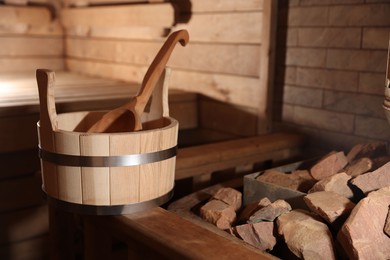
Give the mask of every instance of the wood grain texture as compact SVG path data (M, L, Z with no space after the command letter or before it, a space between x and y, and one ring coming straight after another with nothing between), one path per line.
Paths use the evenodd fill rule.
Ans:
M109 168L105 167L82 167L81 171L82 177L83 204L100 205L110 205L110 173ZM80 155L87 156L109 156L109 135L93 135L82 134L80 137Z
M60 199L69 202L75 203L82 204L83 200L82 187L82 174L81 167L71 167L67 166L57 165L56 169L58 178L58 195ZM80 149L79 134L70 132L65 133L60 131L54 133L55 139L56 153L62 154L75 155L80 155Z
M111 193L110 200L111 198L110 204L113 205L136 203L140 201L140 193L144 187L140 186L140 178L141 173L139 164L134 166L120 167L114 167L110 168L110 187ZM110 135L110 155L112 156L132 154L141 154L141 141L138 135L134 134L133 135L127 134L128 135L119 134L117 135Z
M102 27L108 27L135 26L168 27L172 26L174 19L174 11L172 6L168 3L159 3L161 4L145 5L132 5L110 6L106 6L90 8L64 8L61 12L62 22L65 28L72 27L87 28L91 26ZM160 15L155 15L157 13Z
M193 176L205 174L212 172L242 165L246 165L269 160L276 161L281 161L293 158L300 155L302 150L303 140L302 136L294 134L284 133L274 133L244 138L185 148L180 149L177 156L176 177L177 180Z
M228 239L194 224L176 215L161 208L155 208L130 215L111 217L108 221L98 223L104 225L110 228L113 232L126 241L133 241L141 246L146 246L152 252L161 258L176 259L239 259L274 259L274 257L263 252L255 249L236 238Z

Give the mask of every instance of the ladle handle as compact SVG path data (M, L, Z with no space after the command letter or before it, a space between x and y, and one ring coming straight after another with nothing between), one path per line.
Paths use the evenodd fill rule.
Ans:
M142 113L150 97L153 92L153 90L161 75L175 46L175 43L180 42L183 47L188 43L189 39L189 33L185 30L178 30L180 31L173 32L168 38L157 54L153 61L149 67L145 75L140 89L137 95L137 103L135 109L137 113Z

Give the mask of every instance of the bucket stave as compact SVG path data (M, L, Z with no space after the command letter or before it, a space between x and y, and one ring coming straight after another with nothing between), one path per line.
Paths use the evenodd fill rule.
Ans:
M46 70L37 70L37 76L41 105L41 114L38 126L43 188L47 194L50 201L70 210L90 214L123 214L137 211L152 206L160 205L170 199L173 190L178 129L178 121L167 116L166 105L153 110L154 116L148 118L143 131L116 133L88 133L74 130L82 129L91 125L103 116L105 112L81 112L67 113L56 115L53 92L54 82L54 72ZM153 94L153 99L151 107L157 107L153 102L167 104L166 100L161 102L163 96ZM159 84L160 90L155 92L162 94L161 88L167 84ZM161 82L165 82L165 73Z

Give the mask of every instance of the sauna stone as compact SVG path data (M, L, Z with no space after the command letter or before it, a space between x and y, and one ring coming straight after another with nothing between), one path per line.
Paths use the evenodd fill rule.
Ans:
M258 201L251 203L245 206L240 213L238 218L238 222L246 222L250 217L252 215L258 210L272 203L271 202L266 196Z
M217 192L213 197L213 199L222 201L229 205L233 207L235 211L239 210L241 208L242 204L242 193L232 188L222 188L217 191Z
M310 172L311 176L316 180L321 180L329 176L336 174L346 166L348 162L344 152L331 152L325 156L314 165L311 167Z
M205 204L205 205L201 207L200 212L200 216L208 222L213 224L219 228L224 230L229 229L232 225L232 224L236 219L236 213L233 207L220 200L210 200L210 201Z
M249 224L245 224L234 227L234 233L246 242L250 244L263 251L268 250L272 250L276 244L277 240L273 233L274 227L274 222L258 222L260 223Z
M372 170L374 162L369 158L367 157L362 157L364 158L360 158L352 162L346 167L345 172L350 176L355 177L362 174Z
M359 144L358 144L352 147L348 153L347 156L348 161L351 162L357 159L364 157L373 158L387 155L387 146L385 142L369 142L371 143Z
M286 201L282 200L276 200L276 201L272 203L267 206L262 208L257 211L249 218L248 223L256 223L264 221L274 221L276 218L285 213L291 211L291 206Z
M288 188L293 190L297 190L305 192L314 184L315 180L311 177L309 175L308 171L303 170L295 171L291 173L287 173L279 171L274 169L270 169L265 171L259 176L255 179L257 180L269 183Z
M311 193L321 191L327 191L334 192L340 195L350 199L354 196L353 192L347 183L351 180L351 176L348 176L345 172L341 172L325 178L317 182L307 193Z
M351 183L359 188L362 192L366 194L372 191L388 186L390 186L390 162L387 163L374 171L363 174L351 180Z
M343 225L337 236L337 239L342 246L349 259L390 259L390 239L383 231L390 204L390 186L373 192L369 193L367 197L359 201L359 202L352 211L350 215Z
M316 192L309 194L304 197L304 201L311 211L317 214L337 229L341 227L341 225L346 219L349 215L353 208L354 208L355 204L348 199L336 193L328 191L323 191L319 192Z
M385 224L384 228L384 232L390 239L390 204L389 206L389 210L387 215Z
M322 222L316 215L304 210L293 210L288 213L279 216L277 220L278 232L284 239L289 249L298 257L302 259L336 259L334 249L334 244L332 236L326 224Z

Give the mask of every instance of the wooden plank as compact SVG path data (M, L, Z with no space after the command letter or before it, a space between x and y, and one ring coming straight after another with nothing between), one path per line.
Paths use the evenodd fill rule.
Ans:
M263 2L268 0L248 0L244 1L236 0L212 0L214 1L206 0L192 0L191 3L191 13L206 12L218 12L241 11L257 11L262 10L263 6Z
M114 167L110 168L110 189L111 193L110 200L111 205L116 205L125 204L136 203L140 201L140 177L141 173L139 164L135 166L119 167ZM121 135L110 135L110 155L113 156L131 154L141 154L141 141L138 135L128 135L125 137Z
M0 5L0 25L5 26L15 24L22 24L32 26L40 26L50 24L52 19L51 14L49 8L45 7L35 7L31 6L27 7L23 6L14 6Z
M61 1L63 2L65 6L78 6L97 5L107 5L112 4L110 5L119 4L123 4L146 3L155 3L164 2L164 0L65 0Z
M168 63L168 67L211 73L225 73L235 75L258 77L260 68L259 59L252 59L259 56L260 46L256 45L240 44L208 44L190 43L184 48L177 48L173 53ZM86 60L102 61L131 64L143 66L149 66L163 42L129 41L121 41L97 39L85 38L67 38L66 43L67 57ZM214 55L210 60L210 53Z
M0 36L0 54L2 58L6 57L21 56L56 56L62 58L64 50L63 41L62 37L32 37L4 36Z
M98 205L110 205L110 172L108 167L82 167L82 188L83 192L82 196L83 200L83 204ZM109 135L86 135L80 135L80 155L85 156L109 156Z
M15 152L21 150L26 150L36 148L38 144L38 139L36 127L36 124L39 119L39 114L28 114L26 115L15 116L5 117L0 117L0 142L1 144L0 149L0 153Z
M258 120L257 113L256 109L239 106L234 106L230 104L223 102L216 101L208 98L200 98L199 105L199 124L201 128L206 129L210 129L224 133L228 134L242 137L249 136L253 136L257 134L257 125Z
M225 43L246 43L259 44L263 41L262 32L262 24L263 16L262 12L234 12L230 13L201 13L192 15L191 18L187 24L179 24L173 27L173 30L186 29L190 32L191 42L202 42Z
M66 32L67 36L74 37L83 37L106 38L115 39L119 40L128 39L154 40L159 39L163 40L167 36L170 31L169 27L151 27L139 25L118 26L114 27L110 27L94 26L94 25L82 27L76 25L72 26L70 25L66 27ZM0 31L1 34L1 28Z
M57 173L58 183L58 195L60 199L69 202L80 204L82 204L83 200L82 187L82 178L81 167L72 167L57 165L56 169ZM54 132L55 148L55 152L61 154L76 155L76 156L80 155L80 151L79 134L67 132L68 133L60 132Z
M64 62L62 58L58 57L32 57L26 56L24 57L15 57L9 58L7 57L0 59L0 69L2 73L9 72L35 71L38 68L49 68L53 70L64 70Z
M270 160L281 161L293 158L298 155L304 140L300 135L284 133L269 134L210 144L201 145L180 149L177 156L176 175L177 180L215 171L248 164Z
M49 259L48 252L48 246L49 240L47 235L46 235L24 241L19 242L0 246L0 259L26 260L27 259Z
M29 239L47 234L49 226L48 223L48 211L47 206L43 206L35 207L24 210L16 211L5 213L0 215L0 244L10 243L24 241Z
M159 175L161 168L159 162L151 163L140 165L140 180L139 184L140 188L140 201L145 201L153 199L159 197L159 192L158 188L160 180L159 179ZM140 154L154 152L159 150L159 144L153 140L159 140L161 135L160 131L149 131L139 136L140 140Z
M258 78L236 76L223 74L216 74L202 73L176 69L172 71L170 83L170 88L203 94L211 98L221 101L233 104L257 108L259 100L258 94L260 90ZM65 60L69 71L77 71L92 76L105 76L103 77L119 80L141 82L147 67L140 67L131 65L117 64L113 63L109 64L101 62L83 61L69 58Z
M258 106L258 121L257 134L263 134L272 131L273 96L274 86L274 71L276 44L276 27L278 2L276 1L264 1L263 21L262 26L263 26L262 31L263 42L260 59L261 67L259 72L260 76L260 90Z
M150 252L153 252L161 258L174 259L228 259L275 259L274 257L252 247L240 240L234 237L230 239L211 232L159 207L129 215L112 217L104 222L100 221L99 225L107 225L113 232L126 241L135 243L148 248Z
M37 155L36 147L30 150L19 151L11 153L2 153L0 156L0 164L3 169L0 173L0 180L5 179L12 178L16 178L24 176L28 176L35 172L40 170L40 166L39 159Z
M33 206L42 205L44 202L44 198L41 187L42 183L39 173L34 175L22 178L0 181L0 212L2 213L7 211L18 210L29 207Z
M109 6L82 8L66 8L62 9L61 14L62 22L65 28L71 27L88 28L92 26L101 27L134 26L146 26L163 28L166 27L170 27L174 21L174 11L172 5L168 3L159 3L161 4L145 5L131 5Z

